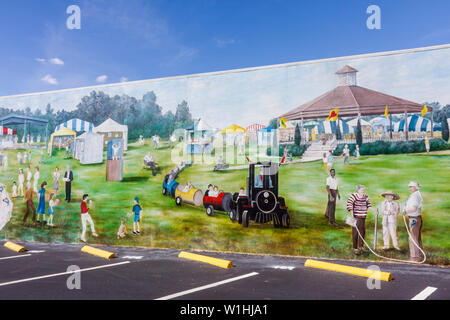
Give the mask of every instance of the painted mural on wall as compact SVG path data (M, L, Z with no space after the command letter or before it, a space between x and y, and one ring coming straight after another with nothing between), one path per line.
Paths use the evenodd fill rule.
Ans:
M0 120L3 133L0 137L1 237L22 240L220 250L345 258L378 258L449 264L448 235L450 209L448 180L450 169L448 131L450 111L450 46L396 53L349 57L198 75L141 81L34 94L0 97Z

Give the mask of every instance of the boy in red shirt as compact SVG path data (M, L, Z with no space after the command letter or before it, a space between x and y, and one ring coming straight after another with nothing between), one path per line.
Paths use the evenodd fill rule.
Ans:
M86 228L87 222L90 224L92 236L94 237L98 237L98 235L95 231L94 223L89 213L90 208L89 208L87 204L88 198L88 194L83 194L83 199L81 205L81 212L82 230L81 241L86 242L86 238L85 236L86 232Z

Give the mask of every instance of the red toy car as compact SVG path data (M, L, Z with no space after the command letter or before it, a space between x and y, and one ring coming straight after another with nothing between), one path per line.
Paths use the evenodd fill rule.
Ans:
M203 200L203 204L206 209L207 216L212 216L216 210L220 212L220 213L227 214L232 221L236 221L236 211L233 207L233 199L231 193L221 192L216 196L218 197L213 196L209 196L206 191Z

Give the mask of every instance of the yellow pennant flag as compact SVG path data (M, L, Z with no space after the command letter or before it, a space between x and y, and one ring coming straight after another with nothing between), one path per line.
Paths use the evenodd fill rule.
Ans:
M336 121L338 117L338 114L339 108L335 108L330 111L329 115L326 120L327 121Z
M421 116L423 117L428 111L428 109L426 105L425 104L421 112Z
M385 112L384 114L387 119L389 119L388 106L389 105L386 105Z
M283 117L281 117L280 122L280 126L284 128L286 128L286 124L287 120Z

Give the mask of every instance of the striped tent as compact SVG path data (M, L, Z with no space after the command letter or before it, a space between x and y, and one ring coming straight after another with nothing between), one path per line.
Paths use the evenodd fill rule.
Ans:
M246 141L250 143L257 143L258 141L258 130L260 130L266 128L266 126L261 124L256 123L246 127Z
M246 128L247 133L254 132L256 132L261 129L266 128L266 126L261 124L253 124L247 127Z
M56 131L60 130L63 127L65 127L72 130L72 131L79 132L92 132L94 127L92 123L76 118L67 121L58 125L55 130Z
M337 131L337 123L339 120L339 126L342 134L346 134L353 133L355 132L355 128L352 127L347 124L348 123L340 119L337 121L323 121L318 124L314 129L316 134L322 134L320 133L331 134L335 134Z
M426 132L431 131L431 121L427 119L417 115L413 115L408 117L408 131L411 132ZM395 123L393 127L393 131L396 132L402 132L404 131L405 123L405 118L400 121ZM438 131L442 130L440 124L436 123L434 125L433 131Z
M13 129L10 129L6 127L0 126L0 135L16 135L17 133L17 131Z

